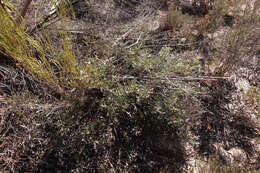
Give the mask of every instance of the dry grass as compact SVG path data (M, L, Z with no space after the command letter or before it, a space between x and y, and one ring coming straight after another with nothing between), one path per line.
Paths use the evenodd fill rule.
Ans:
M34 28L45 15L38 6L45 1L33 4L35 8L30 8L24 22L20 26L0 9L0 41L1 53L12 62L13 69L7 66L0 69L1 82L10 93L5 92L8 104L2 103L6 110L0 118L0 166L14 172L72 172L99 172L104 170L110 172L183 172L188 157L185 144L190 142L197 154L210 153L211 142L225 143L227 147L239 146L251 156L255 149L248 140L257 136L257 128L244 112L245 108L228 108L234 99L240 101L232 96L239 93L231 79L224 76L240 66L244 55L253 55L258 51L251 40L255 41L257 34L253 24L257 22L257 15L247 12L232 26L223 26L226 7L224 1L216 0L215 8L208 15L184 14L176 9L167 13L167 31L146 33L141 27L134 25L141 21L155 15L152 10L157 10L159 1L143 1L133 5L116 1L91 1L85 6L90 12L83 23L88 26L80 31L69 28L79 18L68 13L64 5L56 14L55 23L50 20L30 34L30 27ZM201 76L200 61L196 58L196 53L203 50L203 46L207 47L209 58L204 64L215 67L211 73L205 72L207 76ZM210 167L212 172L227 172L232 170L222 163L209 160L206 170ZM258 87L252 87L246 94L254 104L258 99ZM220 42L209 38L208 34L214 34L223 27L226 29ZM62 96L55 98L53 92ZM30 21L29 16L36 16ZM16 84L20 84L20 91ZM117 18L120 22L117 26ZM89 26L92 30L86 30Z

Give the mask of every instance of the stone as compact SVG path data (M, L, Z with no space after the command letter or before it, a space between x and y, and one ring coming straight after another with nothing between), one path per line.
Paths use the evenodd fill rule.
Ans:
M246 153L241 149L237 147L235 148L233 148L228 151L228 152L232 158L233 163L230 164L242 164L246 161L247 157Z

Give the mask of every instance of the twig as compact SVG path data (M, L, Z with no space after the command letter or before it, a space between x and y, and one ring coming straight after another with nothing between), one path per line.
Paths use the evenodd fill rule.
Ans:
M140 40L142 35L143 35L143 31L139 36L136 42L131 45L126 47L126 48L130 48L139 43Z
M42 28L44 24L51 21L52 20L56 19L58 16L58 12L56 9L55 11L45 17L43 21L37 24L30 32L33 33L37 30ZM80 0L78 0L71 2L71 4L72 6L80 2L78 1ZM54 23L57 22L56 20ZM52 22L51 24L53 24Z
M213 80L227 79L231 78L229 76L225 77L219 77L205 76L191 77L187 77L171 76L169 75L153 77L151 76L146 76L140 77L130 76L126 75L126 76L119 77L119 78L124 79L139 79L143 80L141 79L148 80L146 79L155 80L157 79L162 80L172 80L189 81L197 81L206 80L204 81Z
M4 4L5 3L1 0L0 0L0 4L5 12L8 13L7 10L7 9L11 11L12 10L8 5Z
M131 28L129 31L122 35L122 37L120 37L114 42L113 46L117 45L117 44L120 40L124 39L129 35L132 30Z

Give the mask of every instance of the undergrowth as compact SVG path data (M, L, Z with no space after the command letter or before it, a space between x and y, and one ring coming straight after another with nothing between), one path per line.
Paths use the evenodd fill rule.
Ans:
M42 99L28 91L21 92L10 97L10 104L6 105L8 110L0 119L0 168L14 172L168 172L181 172L185 161L185 152L184 143L189 140L188 131L189 121L193 115L200 114L204 111L203 105L199 100L214 88L220 88L218 82L204 81L194 76L199 74L200 60L193 58L193 54L177 55L170 54L172 48L164 47L154 56L151 49L145 48L140 44L129 49L122 44L114 44L114 40L103 40L86 34L82 40L84 54L75 49L77 43L73 42L73 35L68 31L66 19L73 16L71 9L71 4L63 3L57 10L59 20L54 31L45 30L29 34L23 22L17 23L0 5L0 53L15 62L13 66L26 72L37 81L56 93L60 97L53 96L50 100ZM212 76L222 77L237 64L240 57L247 53L250 45L245 43L255 36L256 32L248 33L247 26L255 21L248 11L238 23L242 25L228 30L222 42L217 45L209 44L214 62L217 66L213 71ZM199 23L188 27L189 31L194 28L198 30L198 37L216 31L221 24L220 17L225 14L226 6L217 6L208 15L197 18ZM176 11L172 11L170 16L171 24L175 31L188 26L180 24L181 20L192 19L186 15ZM210 167L220 173L230 169L216 163L210 162ZM203 42L208 40L193 38L186 38L190 41ZM253 88L246 94L251 95L260 92ZM183 35L190 36L185 30ZM259 100L258 95L254 99ZM51 37L55 35L56 40Z
M102 53L103 50L89 50L94 54L88 54L81 59L76 58L71 35L67 32L64 17L66 13L62 7L58 15L62 16L59 23L64 29L56 34L60 41L54 43L46 31L33 36L28 34L25 27L14 20L1 8L0 15L1 25L0 40L1 53L15 61L18 68L23 69L37 80L43 83L60 95L63 100L51 109L46 102L30 102L31 95L26 98L26 93L12 97L13 103L9 108L9 110L1 120L10 122L12 126L1 124L1 139L5 139L0 148L2 154L0 161L4 169L19 172L26 170L45 172L51 170L55 172L59 171L66 172L75 170L86 171L90 170L94 172L100 170L121 171L162 170L178 170L183 162L184 153L181 143L185 135L185 120L192 111L196 99L192 100L188 97L197 91L186 83L172 81L171 76L179 70L174 70L177 61L169 56L166 49L160 53L160 57L156 59L149 58L147 54L141 52L146 50L128 50L117 45L108 44L104 46L111 46L107 53ZM162 137L176 147L161 146L157 139ZM8 148L13 140L15 145L12 149L17 154L8 156ZM160 159L167 152L167 162ZM23 159L28 160L32 164L17 161ZM27 140L25 145L18 147L23 140ZM86 44L92 38L85 38ZM159 63L161 58L165 59L164 63ZM189 73L182 69L179 73ZM171 168L164 165L172 163ZM179 65L186 66L178 60ZM186 85L185 89L181 89L182 85ZM15 124L20 124L21 128ZM169 72L169 75L163 75Z
M244 172L251 173L259 173L260 171L251 171L246 168L242 169L242 168L225 164L216 156L212 156L206 163L202 161L198 161L200 162L196 164L200 165L197 167L197 171L199 171L201 173L240 173ZM192 168L191 171L192 173L195 172L194 168Z

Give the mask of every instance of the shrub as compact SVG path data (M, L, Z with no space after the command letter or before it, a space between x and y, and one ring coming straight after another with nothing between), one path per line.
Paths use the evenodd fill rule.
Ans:
M166 48L161 51L157 57L150 57L149 49L127 49L123 46L115 45L108 41L92 43L92 37L85 37L85 43L92 46L86 48L88 53L82 58L77 57L72 42L71 36L66 30L65 20L60 19L58 25L65 29L54 34L61 40L54 42L50 32L42 32L34 36L28 34L23 24L19 25L14 21L10 20L7 14L0 11L0 20L3 21L0 27L0 42L1 52L16 61L16 65L47 85L52 89L63 96L64 103L59 102L60 106L54 106L53 112L47 105L44 109L38 103L32 103L33 109L28 108L20 101L27 97L22 95L15 99L18 104L10 106L10 110L2 120L0 128L3 132L7 130L4 122L10 121L14 127L12 132L1 138L8 138L8 145L0 150L4 152L11 150L17 153L11 161L1 157L1 162L7 169L17 171L31 170L47 172L51 170L66 172L77 170L85 172L89 167L94 170L134 171L151 169L156 172L167 169L172 170L178 170L184 161L184 150L181 144L185 137L185 122L188 116L193 113L193 107L200 107L195 103L196 97L189 98L196 91L193 86L175 79L175 74L185 75L190 73L190 67L198 65L190 59L182 63L181 57L173 58L169 56L169 50ZM172 144L168 146L160 146L161 139ZM65 17L65 6L59 11L59 15ZM10 144L12 140L18 141L12 149ZM22 143L28 138L26 145L19 147L18 143ZM14 137L19 131L22 133L19 139ZM23 158L31 162L17 162ZM29 128L27 129L19 130L21 125ZM165 155L167 160L157 159ZM43 141L47 145L42 145L39 141ZM26 111L15 111L16 108ZM21 117L16 120L14 116ZM149 167L149 163L154 164Z
M213 72L209 73L217 76L223 76L234 67L240 63L241 64L244 57L247 56L249 57L257 53L257 48L255 42L257 42L258 34L257 30L256 23L259 23L259 14L254 10L248 6L244 9L241 9L241 4L243 1L236 2L215 0L214 2L212 10L209 10L209 13L203 17L199 18L196 24L191 27L199 31L197 35L201 39L195 38L200 41L199 46L201 47L201 51L204 50L204 46L209 52L209 63L213 69ZM254 8L258 8L256 3Z

